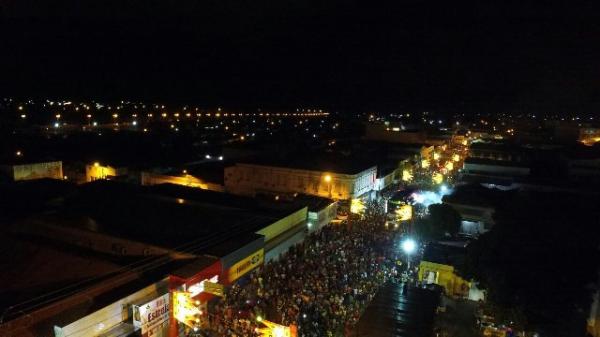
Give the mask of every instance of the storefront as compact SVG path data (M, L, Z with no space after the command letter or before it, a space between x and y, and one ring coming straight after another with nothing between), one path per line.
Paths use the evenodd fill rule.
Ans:
M169 337L186 336L191 332L207 328L209 324L209 318L208 302L215 296L223 296L222 283L221 284L222 267L221 260L214 257L202 256L195 261L172 273L169 277L170 298L171 307Z
M264 264L264 254L265 238L263 235L255 234L252 238L248 239L247 238L243 244L237 244L233 247L241 247L232 251L226 252L220 260L223 268L221 279L221 284L228 285L242 278L256 268Z
M141 305L132 305L133 319L133 325L136 330L139 329L142 337L165 337L168 335L168 331L170 310L170 297L169 293L167 293Z
M54 327L54 336L59 337L81 337L94 336L111 337L132 336L155 337L167 337L170 307L168 281L167 277L141 288L136 288L137 284L133 284L130 293L123 297L117 297L120 292L127 291L126 288L105 295L109 297L114 293L115 297L113 302L78 319L68 324Z
M264 264L264 248L261 248L256 251L252 253L245 258L233 265L227 270L227 279L229 284L234 282L250 272L256 268Z

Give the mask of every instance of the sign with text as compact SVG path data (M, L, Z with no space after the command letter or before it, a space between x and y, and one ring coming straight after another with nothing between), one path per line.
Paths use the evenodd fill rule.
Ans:
M266 320L262 320L261 323L267 327L257 329L261 336L262 337L297 337L297 328L295 325L287 326L283 326Z
M207 293L222 297L224 296L224 287L222 284L209 282L210 281L205 281L204 284L204 291Z
M165 294L152 301L143 305L134 308L134 318L133 320L134 326L141 328L141 332L143 337L165 336L169 321L169 311L170 305L169 298L169 294Z
M261 249L233 265L229 270L228 278L229 282L233 282L258 266L263 264L264 260L264 249Z

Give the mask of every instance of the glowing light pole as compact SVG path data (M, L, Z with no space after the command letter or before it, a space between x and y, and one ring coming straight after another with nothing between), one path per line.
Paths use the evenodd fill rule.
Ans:
M332 178L330 174L328 174L324 176L324 180L328 185L328 190L329 198L333 197L332 196L331 191L331 182Z
M407 270L411 269L410 268L410 255L414 252L416 248L416 244L414 240L410 238L407 238L402 241L401 246L402 249L406 255L407 261Z

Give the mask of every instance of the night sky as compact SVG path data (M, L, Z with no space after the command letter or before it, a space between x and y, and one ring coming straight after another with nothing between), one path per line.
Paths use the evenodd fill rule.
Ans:
M339 110L410 111L471 111L594 112L600 110L600 15L593 1L537 6L535 1L496 1L503 4L491 5L484 1L401 1L233 0L54 0L0 0L0 95L38 96L103 99L136 99L233 107L272 107L321 106Z

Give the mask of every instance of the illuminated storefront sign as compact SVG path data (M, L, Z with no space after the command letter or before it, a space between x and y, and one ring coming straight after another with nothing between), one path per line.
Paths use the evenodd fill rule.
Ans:
M198 307L200 303L193 300L190 292L185 292L175 291L172 293L173 297L173 315L176 320L192 328L196 328L200 325L202 312Z
M265 320L261 320L261 323L265 325L265 328L259 328L258 331L262 337L297 337L297 327L294 325L288 326L284 326Z
M143 337L161 336L165 336L166 330L168 328L169 320L169 294L166 294L150 302L140 306L134 306L133 311L134 312L133 323L136 328L141 328L141 333Z
M259 250L230 267L228 276L229 282L233 282L255 268L264 263L264 249L260 248L262 249Z
M445 168L450 171L453 170L454 167L453 162L449 161L447 163L446 161Z
M195 284L191 285L187 288L188 292L190 292L192 297L193 297L203 292L207 292L206 289L206 284L211 283L217 283L219 279L219 275L215 275L209 279L206 279L202 281Z
M458 154L454 154L452 157L453 161L457 162L460 161L460 155Z
M204 285L204 291L207 293L222 297L224 296L224 286L218 283L209 282L205 282Z

